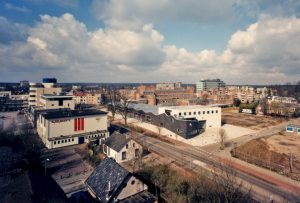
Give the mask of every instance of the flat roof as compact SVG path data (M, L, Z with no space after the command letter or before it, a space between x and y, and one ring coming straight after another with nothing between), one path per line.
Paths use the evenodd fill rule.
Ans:
M145 112L146 113L151 113L155 115L158 115L158 110L159 106L144 104L129 104L129 107L134 109L138 111L141 110Z
M62 95L48 94L44 94L42 95L41 96L41 97L46 98L71 98L69 97L73 98L75 96L71 95Z
M85 116L96 115L105 115L108 113L103 111L94 109L88 109L84 110L64 110L60 111L48 112L42 113L43 117L46 119L56 119L60 118L75 117Z
M183 109L192 109L207 108L219 108L221 107L212 106L196 105L190 105L186 106L164 106L159 108L172 109L180 109L178 110Z

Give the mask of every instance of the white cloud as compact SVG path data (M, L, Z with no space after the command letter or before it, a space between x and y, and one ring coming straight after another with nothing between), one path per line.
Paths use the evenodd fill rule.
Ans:
M31 12L31 10L23 6L21 7L16 6L10 3L5 3L4 6L7 10L11 10L25 13Z
M183 48L179 48L173 45L163 45L164 37L150 24L144 24L134 29L128 29L108 27L91 32L87 30L85 24L78 21L70 14L65 14L60 17L53 17L46 15L41 16L41 21L29 29L27 40L4 44L0 44L0 64L1 78L16 78L21 79L25 73L30 77L39 78L46 74L55 76L65 81L126 82L143 81L147 82L160 81L180 81L193 83L202 78L208 77L212 78L219 77L230 83L275 83L299 80L300 52L300 19L295 17L283 18L272 18L264 16L244 30L240 30L233 34L225 50L219 53L214 50L205 49L199 52L191 52ZM9 23L3 24L9 27Z
M100 20L104 20L109 26L117 28L122 28L126 27L135 28L146 22L147 23L155 23L161 21L174 21L187 22L185 21L200 23L208 23L223 22L233 18L234 14L233 6L236 0L224 0L220 2L219 0L212 0L208 1L204 0L155 0L148 1L136 0L108 0L104 1L100 0L94 0L91 7L95 16Z

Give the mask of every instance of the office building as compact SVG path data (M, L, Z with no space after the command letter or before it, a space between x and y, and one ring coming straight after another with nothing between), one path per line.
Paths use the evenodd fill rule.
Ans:
M218 89L222 87L224 87L227 85L224 82L219 79L206 79L204 80L200 80L200 81L196 83L196 91L197 93L201 91L206 91L212 88L218 88Z
M43 83L35 83L31 82L30 84L29 91L29 103L28 101L29 107L34 106L41 106L40 99L41 99L41 95L46 94L57 94L57 95L61 93L62 89L61 87L57 87L57 80L54 78L44 78L43 81Z

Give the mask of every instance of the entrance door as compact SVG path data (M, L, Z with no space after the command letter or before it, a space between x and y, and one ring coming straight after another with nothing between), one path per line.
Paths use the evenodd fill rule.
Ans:
M84 137L79 137L78 140L78 144L83 144L84 142Z

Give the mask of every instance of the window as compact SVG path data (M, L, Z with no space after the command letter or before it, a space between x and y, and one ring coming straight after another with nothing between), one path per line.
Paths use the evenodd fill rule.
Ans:
M56 141L54 141L54 146L56 143Z
M59 106L63 106L63 100L60 99L59 102Z
M134 185L135 184L135 180L132 180L131 183L131 185Z
M135 149L135 157L139 157L140 153L139 149Z
M69 142L72 140L68 139L68 143Z
M126 149L128 149L128 144L126 144Z
M56 142L59 144L60 144L60 141Z
M74 138L72 138L72 141L74 141Z
M191 112L189 112L189 115L191 115Z
M181 113L179 113L179 116L181 116Z
M201 111L198 111L198 115L202 114L201 113Z
M194 112L194 115L196 115L196 112Z
M207 111L207 114L209 114L209 111Z
M64 143L64 140L62 140L61 143Z
M213 114L214 112L212 109L211 113Z
M186 115L186 112L184 112L184 115Z
M126 160L126 152L122 152L122 160Z
M216 110L216 113L218 113L218 110Z
M205 114L205 111L203 111L203 114Z
M133 147L135 147L135 143L133 143Z

